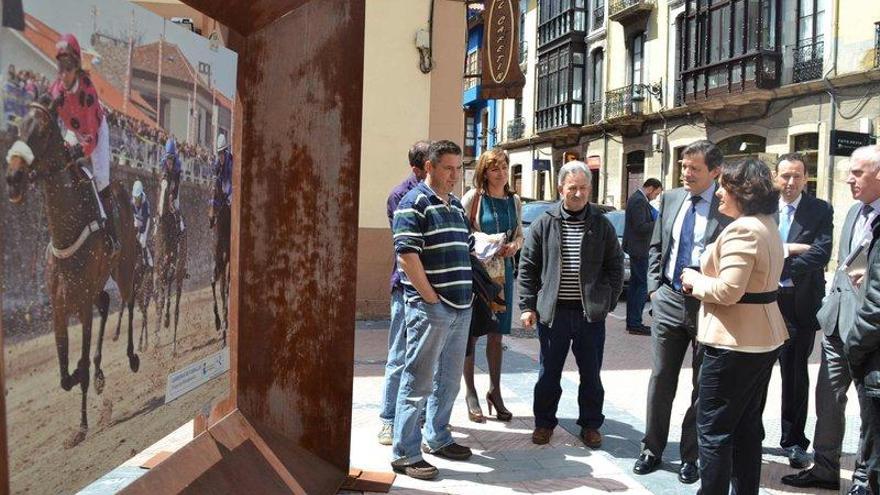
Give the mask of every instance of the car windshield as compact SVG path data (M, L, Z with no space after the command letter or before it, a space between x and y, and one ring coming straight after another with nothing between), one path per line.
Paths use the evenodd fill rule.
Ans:
M618 237L622 237L623 235L625 223L625 211L612 211L605 214L606 218L611 222L615 230Z
M532 203L527 203L522 206L522 224L527 225L535 221L541 215L553 207L557 203L553 202L530 202Z

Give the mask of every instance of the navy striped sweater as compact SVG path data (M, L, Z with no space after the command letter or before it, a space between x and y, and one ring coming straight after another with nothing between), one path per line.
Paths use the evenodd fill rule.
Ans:
M392 226L396 254L418 253L428 280L443 302L456 309L465 309L470 307L473 298L471 264L469 255L473 242L462 205L456 197L450 194L448 204L444 203L425 182L421 182L402 198L394 214ZM421 296L399 267L406 302L421 300Z

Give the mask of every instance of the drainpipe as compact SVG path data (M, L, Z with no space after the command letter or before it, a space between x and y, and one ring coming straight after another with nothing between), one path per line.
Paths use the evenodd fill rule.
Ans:
M832 15L831 58L831 66L825 73L823 77L823 81L828 89L827 92L830 98L829 139L832 131L834 131L836 126L837 102L835 91L833 86L828 79L829 74L837 75L836 67L838 56L839 14L839 0L832 0ZM827 187L828 195L827 200L829 204L833 204L834 176L835 169L834 160L829 142L829 149L827 157L826 172Z
M605 204L605 198L609 195L607 194L608 182L608 171L609 167L608 152L608 137L607 130L603 128L603 155L602 159L603 161L602 166L604 170L602 170L603 174L603 196L601 204Z

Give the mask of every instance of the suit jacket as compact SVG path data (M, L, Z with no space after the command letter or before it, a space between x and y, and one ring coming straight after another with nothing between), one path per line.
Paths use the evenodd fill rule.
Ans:
M661 198L659 215L655 223L649 251L649 265L647 283L649 293L657 290L663 281L666 262L669 257L672 240L672 232L677 215L690 193L683 188L676 188L664 193ZM733 220L717 211L719 202L718 197L713 197L707 222L705 234L705 245L714 242L719 233Z
M647 258L651 239L654 228L654 220L651 207L647 198L643 192L639 190L633 193L627 201L625 213L625 224L622 245L623 250L632 257Z
M728 225L704 254L701 261L702 272L693 285L692 295L702 301L699 318L697 340L705 344L735 348L740 347L766 347L782 345L788 338L787 328L776 301L766 304L747 304L738 302L745 293L763 293L777 290L784 261L784 254L781 240L775 220L771 215L741 216Z
M855 323L855 314L859 306L859 298L858 293L852 284L848 274L838 269L834 274L830 291L822 300L822 304L816 315L818 321L825 334L830 336L839 331L840 338L845 341L848 333L853 327ZM840 237L837 262L838 266L842 265L850 253L850 246L852 238L852 231L862 206L862 202L856 202L848 212L842 228Z
M873 240L869 251L867 269L858 291L859 297L859 303L855 318L855 324L844 340L845 351L855 380L864 384L866 395L873 398L880 398L880 241L880 223L874 222Z
M783 243L800 243L810 245L810 250L800 255L790 256L785 260L781 280L791 279L795 287L794 314L785 316L800 329L811 331L819 330L820 326L816 316L825 295L825 283L824 270L831 256L833 232L833 209L827 202L807 195L803 195L794 214L787 239L783 239Z

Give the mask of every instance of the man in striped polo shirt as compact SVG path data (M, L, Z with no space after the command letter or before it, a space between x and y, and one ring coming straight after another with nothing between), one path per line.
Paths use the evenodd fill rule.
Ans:
M394 420L392 464L394 471L419 479L431 479L437 476L438 470L422 458L422 451L455 460L464 460L472 456L469 448L456 444L447 428L454 402L459 390L471 317L472 285L470 253L472 241L464 210L457 198L451 193L459 182L462 165L460 148L452 141L442 140L431 144L425 164L426 178L403 197L394 213L393 228L394 244L404 289L406 332L406 358L400 382ZM419 418L425 408L424 438L421 431Z
M604 351L606 316L615 306L623 286L623 256L613 225L599 210L588 203L591 193L591 174L583 162L571 161L560 169L558 183L561 204L532 223L521 254L519 273L521 320L526 329L537 323L540 346L540 370L534 393L535 428L532 437L534 444L548 444L558 420L556 414L562 391L560 384L563 368L570 348L575 356L580 376L578 394L579 416L577 422L581 427L581 439L590 448L600 448L603 439L598 430L604 421L603 409L604 395L600 374Z

